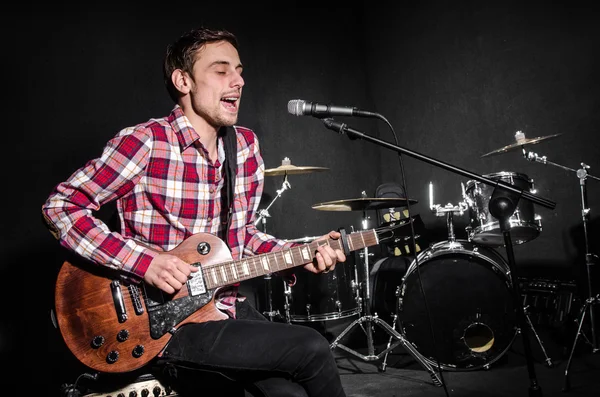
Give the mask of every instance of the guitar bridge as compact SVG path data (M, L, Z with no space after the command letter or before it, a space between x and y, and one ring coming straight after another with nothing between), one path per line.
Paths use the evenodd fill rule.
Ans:
M140 288L135 285L129 285L128 287L130 295L132 299L132 302L136 315L140 315L144 312L144 308L142 303L141 296Z

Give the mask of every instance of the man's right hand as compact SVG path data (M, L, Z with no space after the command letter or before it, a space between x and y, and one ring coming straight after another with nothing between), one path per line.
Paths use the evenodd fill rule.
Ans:
M190 277L191 273L198 271L199 267L193 266L185 262L174 255L164 253L155 257L150 264L143 278L145 282L154 287L158 288L168 294L173 294L181 289L184 284Z

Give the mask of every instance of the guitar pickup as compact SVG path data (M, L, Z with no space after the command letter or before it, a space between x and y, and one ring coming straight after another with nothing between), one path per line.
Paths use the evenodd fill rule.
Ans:
M111 291L116 312L118 321L121 323L125 322L127 319L127 313L121 289L121 285L119 281L113 280L110 285Z

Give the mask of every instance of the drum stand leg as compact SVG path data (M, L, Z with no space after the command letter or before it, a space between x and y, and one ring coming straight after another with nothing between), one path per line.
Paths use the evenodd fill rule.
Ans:
M394 315L392 317L392 327L394 330L398 320L399 302L400 290L400 286L398 286L395 291L396 301L396 307ZM391 351L390 347L391 347L393 339L393 335L392 337L391 335L388 341L386 349L387 351L385 354L384 359L380 368L378 369L382 372L385 372L387 365L387 360L388 356Z
M531 321L528 310L529 306L525 306L527 307L524 307L524 315L527 322L540 347L543 354L545 358L545 362L546 364L549 368L553 367L552 359L548 356L543 344L539 336L536 331L532 322Z
M273 311L272 288L271 284L272 280L272 275L270 274L264 275L266 292L267 307L267 311L262 313L271 321L274 321L275 318L280 315L279 311Z
M368 248L364 248L364 286L365 296L363 301L364 305L365 314L354 321L344 329L330 345L331 351L337 347L365 361L371 361L378 360L399 345L401 345L416 359L430 375L435 386L442 387L442 382L432 366L424 360L412 345L400 334L388 324L377 316L371 315L369 283ZM366 335L368 352L364 355L339 342L355 327L359 325ZM373 340L373 325L378 325L391 335L387 348L376 355ZM392 343L392 339L397 339Z

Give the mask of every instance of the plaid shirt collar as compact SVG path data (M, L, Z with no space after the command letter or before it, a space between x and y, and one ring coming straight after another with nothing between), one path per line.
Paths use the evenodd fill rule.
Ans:
M187 117L184 113L182 108L177 104L173 109L168 119L168 121L172 127L179 141L181 152L193 145L195 142L200 140L200 136L193 127Z

